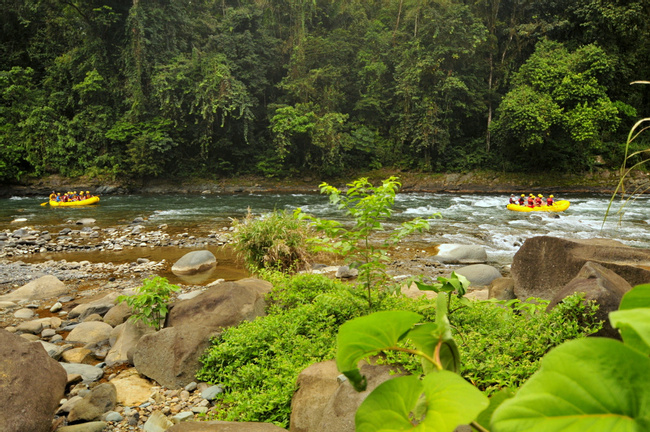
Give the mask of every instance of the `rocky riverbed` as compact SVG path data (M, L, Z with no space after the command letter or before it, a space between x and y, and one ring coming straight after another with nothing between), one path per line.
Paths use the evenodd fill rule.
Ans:
M132 294L145 278L169 271L173 261L136 258L128 262L97 262L96 255L108 256L129 250L134 257L141 251L173 249L184 250L226 246L232 242L232 227L225 227L203 233L193 231L169 232L166 226L147 226L138 218L127 225L99 228L92 219L69 221L69 227L55 231L19 228L0 231L0 328L25 340L41 343L50 356L65 367L68 384L53 420L61 432L105 430L113 431L156 430L154 424L166 425L197 418L209 410L220 387L193 381L181 388L168 388L138 373L126 359L115 361L114 345L119 337L116 332L129 316L128 310L115 305L117 295ZM427 274L432 277L449 272L450 268L427 259L432 252L419 245L405 244L391 251L393 258L389 271L399 281L412 275ZM188 299L223 281L218 279L199 285L179 284L181 290L173 295L173 301ZM84 400L103 400L109 407L98 416L84 411ZM54 290L51 295L15 294L32 285L37 289ZM319 272L347 277L338 267L321 265ZM78 259L38 260L47 254L70 255ZM112 383L117 390L115 395L105 389L104 383ZM25 392L40 391L25 388Z

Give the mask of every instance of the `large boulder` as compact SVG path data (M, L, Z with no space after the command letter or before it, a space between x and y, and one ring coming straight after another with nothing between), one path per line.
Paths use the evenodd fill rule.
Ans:
M216 266L216 257L209 250L200 250L187 253L172 265L172 273L179 275L191 275L210 270Z
M431 257L434 261L450 264L472 264L485 263L487 260L487 254L484 247L477 245L447 244L439 244L436 249L436 254Z
M28 431L37 432L49 432L52 427L52 419L61 399L64 395L67 378L65 370L54 360L47 353L41 344L29 342L0 328L0 432Z
M620 276L633 286L644 283L650 282L650 250L628 247L617 241L605 239L591 239L587 240L565 239L547 236L541 236L527 239L515 255L511 268L511 275L515 283L515 294L521 301L530 297L536 297L551 301L564 286L571 281L588 261L599 264Z
M193 381L195 373L200 367L199 358L208 346L210 338L219 335L224 328L236 325L245 320L251 320L263 315L266 304L264 298L273 286L269 283L258 279L249 278L234 282L228 282L212 287L193 299L181 301L173 304L167 319L167 327L156 333L144 335L137 344L133 354L133 362L138 372L170 388L181 388Z
M619 337L618 330L612 328L608 318L609 313L618 309L622 298L625 293L633 288L629 283L612 271L598 264L588 261L578 273L575 278L559 291L549 304L546 310L551 310L566 297L576 293L585 293L585 300L592 300L599 304L599 309L595 317L605 322L603 328L598 332L598 336Z
M487 286L494 280L502 277L501 273L495 267L484 264L475 264L473 265L465 266L456 270L455 272L465 277L469 280L471 286Z
M285 429L270 423L238 422L214 421L200 422L191 421L187 422L182 422L168 428L166 432L287 432Z
M28 300L26 301L47 299L59 296L67 293L68 291L64 283L54 276L50 275L46 275L28 283L10 293L0 296L0 301L18 302L22 300Z
M166 325L170 327L189 325L196 327L205 327L215 330L235 325L245 320L250 321L259 316L263 315L266 304L264 298L266 294L270 292L272 286L269 282L254 278L248 278L233 282L226 282L210 288L194 298L177 302L171 306Z

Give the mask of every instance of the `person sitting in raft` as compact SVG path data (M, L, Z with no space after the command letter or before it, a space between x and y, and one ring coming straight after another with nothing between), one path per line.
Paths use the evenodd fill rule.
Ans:
M528 198L527 201L527 206L531 208L535 207L534 206L534 198L532 193L530 193Z
M535 207L540 207L542 206L543 198L542 194L538 194L537 198L535 200Z
M512 193L509 200L509 204L515 204L517 203L515 197L514 193L513 195Z
M547 206L552 206L554 203L554 198L553 200L554 196L552 195L550 195L547 199Z
M525 194L521 194L521 196L519 198L518 203L520 206L524 206L525 204Z
M50 201L54 201L56 197L56 193L53 191L52 192L49 196L49 199Z
M84 199L90 199L92 196L89 191L86 191L86 194Z
M57 193L55 197L55 201L57 202L61 202L62 198L61 197L61 193Z

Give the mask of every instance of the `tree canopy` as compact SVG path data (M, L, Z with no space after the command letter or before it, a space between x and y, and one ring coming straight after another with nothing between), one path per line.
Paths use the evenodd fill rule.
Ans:
M628 86L631 81L650 78L650 3L642 0L535 1L507 0L345 0L194 0L128 0L3 0L0 4L3 29L0 42L0 183L49 174L103 176L137 179L154 176L186 176L217 177L244 174L279 176L308 172L326 176L382 166L433 172L475 169L578 171L591 169L597 160L618 167L622 161L626 134L639 115L649 112L650 95L644 86Z

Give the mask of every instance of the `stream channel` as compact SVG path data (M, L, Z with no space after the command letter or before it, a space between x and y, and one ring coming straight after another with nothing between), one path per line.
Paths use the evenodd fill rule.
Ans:
M400 223L417 217L430 218L431 231L412 235L402 246L403 250L429 250L435 245L445 243L473 244L485 246L490 264L509 266L515 253L527 238L542 235L582 239L599 237L618 240L629 246L650 248L650 196L644 195L628 202L621 220L615 212L620 208L620 202L615 202L605 225L603 220L610 201L610 195L584 194L559 195L555 198L572 202L569 209L561 213L530 212L525 213L510 211L505 208L509 197L501 195L471 194L399 193L396 198L393 216L385 226L390 230ZM327 196L312 194L158 195L118 195L102 196L98 206L54 208L39 205L47 201L47 197L13 197L0 200L0 231L11 231L24 227L55 233L82 218L92 218L96 220L95 226L102 228L126 226L139 217L144 218L146 229L153 230L163 224L167 225L166 232L172 234L182 232L198 236L230 226L232 218L243 218L249 210L254 214L262 214L276 209L293 211L297 207L315 216L349 222L344 212L329 203ZM185 248L166 247L100 252L43 253L19 258L26 262L38 262L56 260L124 263L133 261L139 257L173 262L189 251ZM229 280L245 277L246 273L228 249L212 248L219 262L219 276ZM433 214L439 214L441 218L431 218Z

